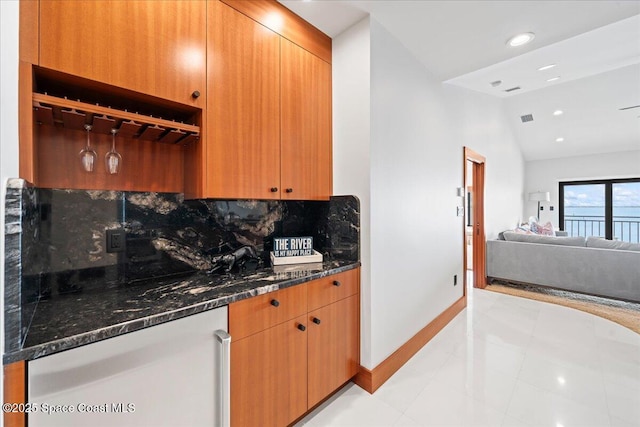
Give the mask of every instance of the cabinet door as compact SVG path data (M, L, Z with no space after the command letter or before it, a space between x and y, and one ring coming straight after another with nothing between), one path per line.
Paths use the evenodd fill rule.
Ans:
M186 104L201 107L205 106L204 96L193 99L192 92L197 91L204 95L206 88L206 1L195 1L167 0L160 2L152 0L58 0L40 2L40 65L67 73Z
M210 27L208 56L209 72L209 95L207 107L207 130L205 196L219 198L280 199L280 130L279 123L280 111L280 73L279 68L280 46L280 36L221 2L209 2Z
M307 411L307 333L299 329L300 324L306 328L306 315L295 319L239 340L232 340L231 349L231 425L235 427L279 427L286 426Z
M356 375L359 362L359 295L355 295L309 313L307 318L308 330L308 350L309 354L308 371L308 406L312 407L350 379Z
M283 190L282 199L328 199L332 193L332 138L331 103L331 65L285 39L281 40L281 123L282 141L281 145L282 155L281 181Z
M28 415L28 424L33 427L50 426L110 426L211 426L216 424L219 415L220 391L215 388L219 382L217 341L213 333L218 329L227 330L227 308L223 307L87 345L28 362L28 401L33 404L64 405L68 410L49 414L43 412L44 408Z

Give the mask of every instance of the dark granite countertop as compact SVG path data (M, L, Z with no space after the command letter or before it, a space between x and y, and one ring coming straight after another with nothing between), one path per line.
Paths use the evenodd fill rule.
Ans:
M111 285L98 289L85 290L81 293L57 296L48 300L42 300L38 303L22 348L17 351L6 353L3 360L5 364L23 360L31 360L98 341L212 309L240 300L307 282L311 280L353 269L359 266L360 262L335 260L309 266L299 270L264 268L233 274L208 274L201 272L161 278L124 285Z

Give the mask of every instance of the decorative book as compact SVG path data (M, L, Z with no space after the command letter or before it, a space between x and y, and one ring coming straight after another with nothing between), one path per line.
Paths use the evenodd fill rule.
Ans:
M274 238L273 250L270 254L273 266L279 265L313 263L323 262L323 255L313 249L313 237L281 237L279 238Z

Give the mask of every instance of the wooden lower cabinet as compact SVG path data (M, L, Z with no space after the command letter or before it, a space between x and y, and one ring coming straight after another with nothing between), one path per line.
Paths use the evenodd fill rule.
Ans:
M306 330L306 316L299 317L237 341L232 340L231 349L231 425L235 427L244 426L281 427L289 424L307 411L307 332L300 329L301 324Z
M359 299L357 294L309 313L308 318L308 390L307 401L310 408L315 405L351 378L356 375L359 362L359 340L358 334L359 312Z
M4 409L3 420L5 427L21 427L26 426L26 415L24 411L14 411L11 409L17 409L26 403L26 362L20 361L3 366L4 376L3 380L4 394L4 402L13 405L9 410Z
M356 375L359 364L359 295L358 291L359 271L353 270L250 299L231 304L229 308L230 331L236 330L238 334L248 327L242 327L237 323L259 324L263 317L261 309L272 297L282 301L274 310L287 310L292 313L286 306L294 301L303 304L299 297L288 300L285 294L294 291L308 296L304 314L238 339L232 335L231 354L231 427L246 427L263 426L284 427L293 422ZM310 301L325 302L323 306L313 305L313 310L307 312L306 307ZM333 285L333 280L340 280L340 286ZM342 296L343 289L348 289L348 295ZM234 307L235 303L239 305L238 311Z

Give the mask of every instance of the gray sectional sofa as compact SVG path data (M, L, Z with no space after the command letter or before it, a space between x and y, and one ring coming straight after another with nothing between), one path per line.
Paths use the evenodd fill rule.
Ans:
M518 283L529 283L595 295L640 302L640 245L606 240L593 237L562 237L529 235L512 232L503 232L504 240L487 240L487 275L490 279L498 279Z

